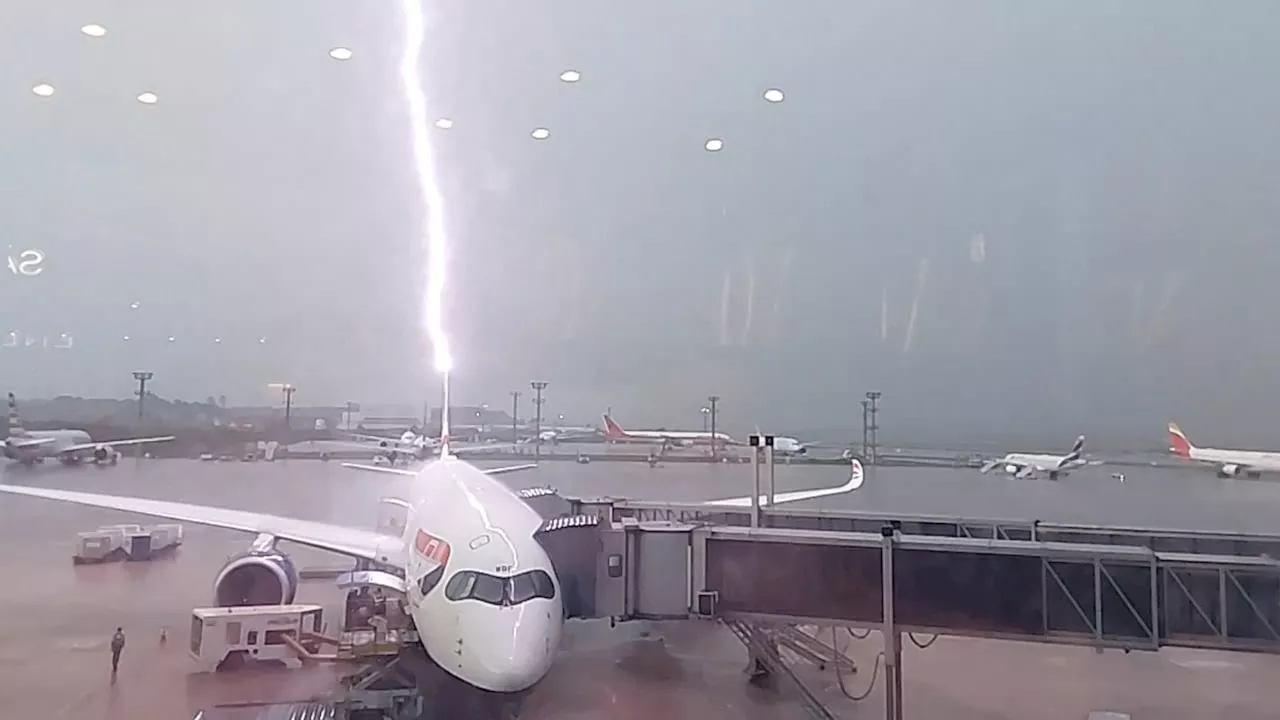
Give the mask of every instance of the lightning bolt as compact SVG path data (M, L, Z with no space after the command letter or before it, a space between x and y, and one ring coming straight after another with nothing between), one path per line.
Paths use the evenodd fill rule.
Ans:
M425 38L425 19L421 0L403 0L404 40L400 68L403 95L409 111L412 151L423 208L421 239L425 252L423 303L423 320L428 339L432 347L434 369L447 377L452 368L453 361L443 318L443 301L447 275L446 270L447 240L443 198L436 165L436 154L428 135L427 106L422 75L419 67Z

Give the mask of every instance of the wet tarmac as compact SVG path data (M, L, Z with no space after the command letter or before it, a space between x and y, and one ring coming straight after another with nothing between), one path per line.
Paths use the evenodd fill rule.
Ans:
M74 567L70 562L76 533L109 523L149 521L135 516L26 498L0 497L0 555L8 580L0 589L0 717L189 719L196 709L227 702L303 701L332 691L337 670L327 667L212 675L197 673L187 655L190 608L210 602L212 577L229 555L247 547L245 535L187 525L185 545L173 558L153 562ZM912 718L1082 718L1095 709L1126 712L1137 718L1276 718L1272 688L1280 658L1193 651L1128 654L1005 642L943 638L925 651L909 646L905 661L905 711ZM859 492L827 501L827 505L867 510L1266 531L1280 515L1280 485L1256 481L1222 481L1203 471L1128 472L1122 485L1105 468L1089 469L1054 483L980 475L971 470L879 469ZM730 633L708 623L628 624L612 629L604 621L573 625L560 661L525 709L527 718L646 717L782 720L805 717L790 693L750 687L742 674L746 655ZM401 493L409 479L357 473L332 463L301 461L251 464L129 460L109 469L46 467L5 471L3 482L170 499L242 508L368 527L375 521L377 498ZM520 486L555 484L565 495L630 497L687 501L747 494L751 471L743 466L575 464L559 463L509 478ZM878 688L860 703L847 700L831 672L807 667L802 673L841 717L876 717L882 712ZM843 469L778 466L779 490L840 484ZM880 640L874 632L850 651L863 670L845 682L849 695L868 688ZM129 639L116 683L110 683L108 640L116 625L124 627ZM338 592L323 582L304 584L299 600L337 607ZM301 566L333 566L340 560L301 548L293 554Z

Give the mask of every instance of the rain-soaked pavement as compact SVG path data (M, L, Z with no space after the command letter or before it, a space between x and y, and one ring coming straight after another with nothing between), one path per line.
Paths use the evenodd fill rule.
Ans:
M211 579L229 554L243 549L249 540L240 534L187 525L185 546L172 558L151 562L75 567L70 562L76 533L110 523L149 521L124 514L19 497L0 497L0 555L7 577L0 589L0 717L169 719L191 717L195 710L224 703L300 701L332 692L337 669L263 670L217 675L195 673L187 654L190 608L209 603ZM945 638L924 650L909 646L905 658L905 707L908 717L942 719L1082 718L1097 710L1131 713L1134 718L1277 718L1272 687L1280 669L1280 658L1188 651L1125 654L1019 643ZM1021 481L967 471L880 468L859 492L829 500L827 505L881 511L1269 532L1280 515L1280 484L1252 481L1223 481L1203 472L1127 469L1123 485L1105 468L1091 468L1059 482ZM708 623L630 624L611 629L606 622L574 624L556 667L525 708L527 718L666 718L797 720L805 716L789 693L751 687L744 680L745 653L729 632ZM128 460L113 468L6 470L4 482L215 504L371 527L378 498L397 494L409 479L362 474L313 460L248 464ZM519 485L553 484L567 495L693 500L744 494L750 470L734 466L547 463L535 473L510 476ZM804 676L843 718L881 716L879 689L860 703L845 699L833 674L806 667ZM780 490L841 483L842 468L778 467ZM870 683L879 641L874 632L849 651L863 669L846 681L846 693L860 695ZM108 640L116 626L123 626L129 639L116 683L110 682ZM338 592L321 581L303 585L299 600L337 607ZM341 562L322 553L299 548L294 555L302 566L334 566Z

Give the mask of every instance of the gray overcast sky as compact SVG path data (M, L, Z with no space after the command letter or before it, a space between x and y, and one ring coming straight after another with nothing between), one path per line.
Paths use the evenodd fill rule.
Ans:
M1280 5L1267 1L884 1L651 0L427 1L427 113L456 123L430 134L439 149L451 244L449 304L460 400L500 404L535 377L550 380L548 410L588 421L608 405L627 424L697 424L700 398L717 391L733 422L801 429L856 426L857 399L872 386L885 392L883 424L945 433L1111 433L1158 438L1172 416L1197 437L1273 441L1280 412L1278 302L1268 283L1280 273L1280 45ZM419 316L422 274L418 198L396 63L403 44L399 2L296 0L202 3L15 0L0 4L0 222L11 256L33 247L46 253L40 276L0 275L4 329L35 337L72 333L73 349L0 348L0 373L19 394L127 395L134 368L154 369L160 394L265 401L268 381L294 381L300 402L408 402L435 396ZM781 105L760 99L770 86L787 92ZM335 45L354 50L347 63L327 57ZM108 28L102 39L80 33L87 22ZM711 136L726 141L717 155L700 149ZM583 75L574 86L557 80L570 67ZM31 93L38 82L57 88L52 98ZM159 95L155 106L134 100L144 90ZM553 133L544 143L529 137L541 125Z

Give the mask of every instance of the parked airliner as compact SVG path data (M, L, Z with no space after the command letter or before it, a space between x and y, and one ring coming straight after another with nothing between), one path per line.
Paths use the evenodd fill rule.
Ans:
M356 450L368 450L384 457L393 465L402 462L407 463L417 460L424 460L434 456L439 446L437 439L415 434L412 430L406 430L400 437L394 438L350 432L346 433L360 442L342 443Z
M1067 474L1072 469L1089 464L1082 456L1085 440L1082 434L1077 439L1069 452L1063 455L1043 454L1011 453L1001 458L987 462L979 469L984 474L997 467L1003 467L1006 472L1020 478L1028 478L1043 474L1053 481Z
M283 540L351 557L371 569L364 573L370 582L404 593L425 654L453 680L445 690L448 698L432 697L432 706L456 708L441 717L485 718L520 700L549 670L560 642L565 612L560 580L538 534L547 519L494 476L534 468L528 464L481 470L459 458L449 447L447 426L442 434L440 457L417 470L348 464L355 469L413 477L405 525L399 537L368 530L247 511L166 501L0 484L0 492L62 501L256 534L250 550L231 559L214 580L214 597L218 605L287 604L294 600L299 580L294 562L276 544ZM781 503L850 491L851 483L842 487L777 495ZM741 498L717 502L737 506Z
M68 429L41 431L28 431L23 426L18 412L16 398L13 393L8 393L8 435L4 442L3 453L6 458L30 466L49 458L55 458L66 465L76 465L87 459L96 464L114 464L119 458L118 447L170 441L175 439L173 435L165 436L136 438L108 441L94 441L88 433L82 430Z
M1251 478L1259 478L1263 472L1280 472L1280 453L1274 452L1202 448L1194 446L1176 423L1170 422L1168 426L1171 453L1186 459L1217 465L1217 473L1219 477L1234 477L1242 473Z
M740 444L727 434L722 432L713 433L709 432L657 430L624 430L607 414L603 414L606 440L613 442L623 442L660 444L664 447L680 447L709 446L714 444L720 447Z

